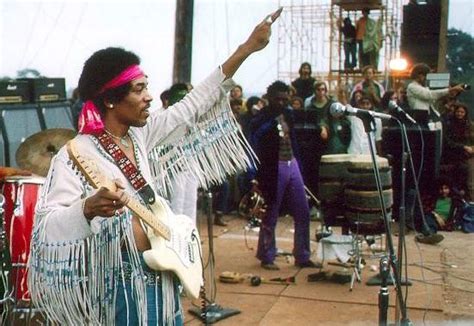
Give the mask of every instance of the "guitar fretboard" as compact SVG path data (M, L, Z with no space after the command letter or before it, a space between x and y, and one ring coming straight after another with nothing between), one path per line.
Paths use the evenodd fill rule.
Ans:
M76 150L71 140L67 147L70 158L76 163L76 165L81 171L95 189L103 187L113 191L116 187L114 183L98 173L89 161L81 156ZM171 232L168 226L163 223L149 210L138 201L130 196L127 196L126 206L137 216L141 219L157 233L168 241L171 237ZM159 200L157 200L154 205L155 209L159 210L158 214L166 214L165 209Z

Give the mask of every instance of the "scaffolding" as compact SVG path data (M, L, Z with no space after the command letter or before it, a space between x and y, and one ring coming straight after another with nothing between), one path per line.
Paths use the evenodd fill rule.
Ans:
M278 22L278 50L277 67L279 79L289 82L298 77L298 70L302 62L308 62L312 65L313 77L327 82L330 94L342 100L354 83L362 78L360 69L344 69L344 52L342 48L343 37L340 28L340 23L344 17L350 17L354 24L362 15L362 8L371 8L370 18L375 20L382 19L382 27L383 37L382 46L379 52L379 64L376 78L387 85L389 78L389 62L400 55L400 36L402 5L403 0L280 0L279 5L285 8Z

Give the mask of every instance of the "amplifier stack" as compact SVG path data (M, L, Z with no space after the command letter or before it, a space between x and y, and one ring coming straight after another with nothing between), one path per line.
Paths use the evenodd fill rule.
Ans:
M61 128L74 129L72 120L71 103L67 100L65 78L20 78L18 79L0 81L0 165L16 167L15 156L16 151L22 142L31 135L40 131L52 128Z
M22 78L8 81L0 81L0 104L23 103L54 102L67 100L66 95L65 78Z

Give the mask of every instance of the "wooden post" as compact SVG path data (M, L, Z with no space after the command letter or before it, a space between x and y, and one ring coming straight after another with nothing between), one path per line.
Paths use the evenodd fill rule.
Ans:
M438 55L437 72L446 72L447 70L446 64L447 46L448 39L447 38L448 19L449 9L449 0L441 0L440 3L441 6L440 11L440 23L439 44Z
M173 69L173 83L188 83L191 79L192 57L192 47L193 25L193 6L194 0L176 0L175 36L174 58Z

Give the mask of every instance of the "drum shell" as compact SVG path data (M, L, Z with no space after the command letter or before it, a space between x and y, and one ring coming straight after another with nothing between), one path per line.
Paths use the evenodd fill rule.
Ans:
M382 206L380 202L374 170L373 162L370 156L361 155L352 159L348 168L344 192L346 212L345 213L346 219L351 223L356 223L369 224L373 223L377 224L382 221ZM376 157L378 170L380 178L380 183L382 187L382 196L384 201L384 205L387 215L391 215L391 208L393 204L392 179L391 169L386 158Z
M345 182L350 164L350 159L355 155L347 154L336 154L334 155L323 155L321 159L319 171L319 197L323 204L330 204L331 206L344 204L344 192Z
M34 223L35 210L41 187L44 182L44 178L38 177L11 177L6 179L2 185L2 192L5 198L4 211L4 227L9 248L12 266L11 279L11 283L13 287L16 300L29 300L29 295L27 287L27 273L26 266L30 250L31 235Z

